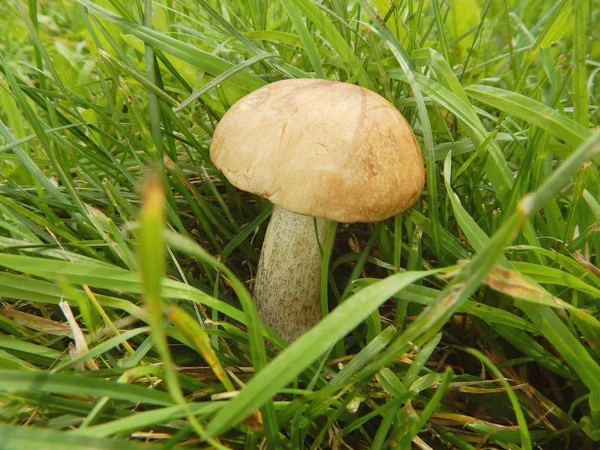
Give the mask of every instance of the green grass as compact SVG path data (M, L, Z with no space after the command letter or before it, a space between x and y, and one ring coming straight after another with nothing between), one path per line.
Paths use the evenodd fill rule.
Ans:
M600 2L596 0L280 0L174 0L170 1L78 0L8 0L0 5L0 383L0 449L258 448L543 449L595 449L600 440L600 133L595 132L600 122ZM322 291L324 320L290 346L259 323L250 293L271 206L269 202L233 188L211 163L207 153L216 123L235 101L268 82L297 77L329 78L358 84L378 92L398 107L416 131L427 167L427 187L417 204L404 214L376 224L339 224L331 229L325 242ZM66 322L66 303L77 324Z

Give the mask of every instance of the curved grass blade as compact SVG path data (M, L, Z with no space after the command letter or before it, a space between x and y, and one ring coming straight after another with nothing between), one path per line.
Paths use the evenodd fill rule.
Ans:
M55 280L62 276L66 278L71 284L82 284L98 288L112 290L120 290L131 293L142 294L143 288L139 275L127 270L112 266L79 262L75 263L28 256L4 254L0 253L0 265L14 270ZM162 283L162 295L166 297L194 301L216 310L242 323L247 323L243 312L226 303L212 297L196 288L177 281L165 279ZM46 291L40 281L27 279L27 283L32 287L33 291L43 295ZM22 290L23 286L16 278L14 288ZM0 274L0 277L4 276L10 279L10 274ZM55 295L66 295L60 291ZM9 286L0 286L0 293L3 288Z
M194 102L203 95L237 73L244 70L257 62L273 58L280 57L277 55L268 53L264 53L253 57L237 65L232 67L219 75L215 77L199 89L193 93L174 109L175 114L176 113L191 105Z
M469 96L500 110L505 111L533 124L543 129L551 134L559 137L568 143L573 146L578 146L584 143L591 133L587 128L547 106L537 101L520 94L491 86L483 85L473 85L464 89Z
M292 2L292 0L282 0L281 3L296 30L309 59L318 78L326 78L322 67L321 60L317 46L306 26L297 8Z
M519 400L511 387L499 369L493 364L491 360L478 350L472 349L467 349L467 352L475 356L486 365L486 366L502 384L509 398L517 419L521 438L521 445L524 450L533 450L528 424Z

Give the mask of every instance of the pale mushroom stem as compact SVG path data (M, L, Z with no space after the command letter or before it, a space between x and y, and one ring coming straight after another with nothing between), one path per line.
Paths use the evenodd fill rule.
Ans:
M319 322L322 315L321 310L320 293L322 256L316 236L323 244L330 221L323 219L315 219L311 217L290 212L278 206L274 206L270 222L267 228L254 285L254 296L260 318L264 324L271 328L290 343Z

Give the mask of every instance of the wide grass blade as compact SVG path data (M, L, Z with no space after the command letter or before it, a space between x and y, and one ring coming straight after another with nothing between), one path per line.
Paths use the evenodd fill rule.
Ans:
M268 400L313 362L326 352L341 338L369 316L375 309L389 297L415 281L435 273L434 271L399 273L364 289L349 298L335 309L316 326L298 339L267 365L264 370L258 373L246 387L240 391L239 395L229 402L228 407L219 412L208 426L207 433L211 436L217 436L247 416L253 410L258 408Z

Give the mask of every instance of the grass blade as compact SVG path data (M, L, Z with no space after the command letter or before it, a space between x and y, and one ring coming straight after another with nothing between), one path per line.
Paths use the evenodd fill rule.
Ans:
M246 387L240 391L239 395L229 402L228 407L220 411L210 423L207 432L210 436L218 436L260 406L269 399L309 365L328 350L333 344L350 331L373 312L386 299L411 283L434 273L434 271L425 271L421 272L409 272L397 274L366 288L349 298L335 309L316 326L293 343L266 366L264 370L258 373Z

